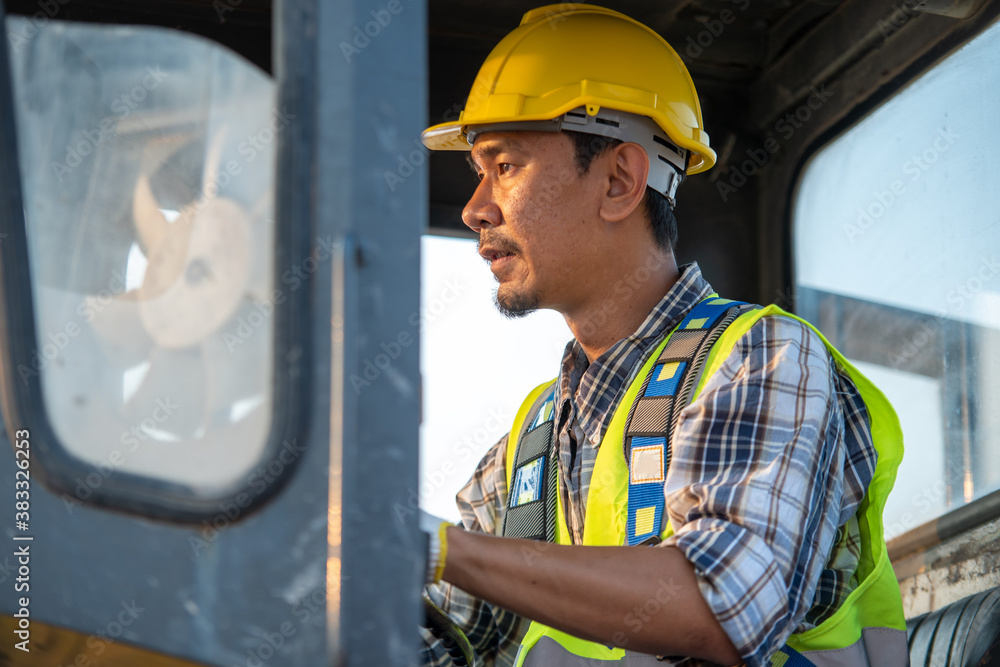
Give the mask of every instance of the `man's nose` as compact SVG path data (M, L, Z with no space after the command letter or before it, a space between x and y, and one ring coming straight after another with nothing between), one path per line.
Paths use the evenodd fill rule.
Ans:
M477 187L472 197L463 209L462 215L463 223L478 233L484 225L499 226L502 217L500 210L492 198L492 191L488 179L484 179Z

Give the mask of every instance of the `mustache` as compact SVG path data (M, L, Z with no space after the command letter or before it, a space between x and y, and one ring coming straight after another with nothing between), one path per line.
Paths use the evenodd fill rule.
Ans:
M481 231L478 242L477 251L481 251L485 247L491 247L501 252L515 254L520 253L520 248L518 244L513 241L504 238L494 233L488 234Z

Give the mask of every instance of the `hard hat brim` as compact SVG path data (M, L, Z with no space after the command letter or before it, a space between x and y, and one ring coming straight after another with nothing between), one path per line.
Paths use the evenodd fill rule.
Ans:
M458 121L439 123L423 131L421 135L422 142L429 150L452 151L470 151L471 147L466 138L464 129L465 125ZM716 164L716 153L708 146L709 140L708 136L704 131L700 131L700 142L683 142L677 141L678 145L691 151L691 161L688 168L687 173L691 175L706 171ZM511 118L506 122L514 122L527 120L521 116L520 118ZM494 122L504 122L502 119Z
M421 133L421 139L424 145L430 150L453 151L470 151L471 147L462 131L463 127L459 122L446 122L429 127Z

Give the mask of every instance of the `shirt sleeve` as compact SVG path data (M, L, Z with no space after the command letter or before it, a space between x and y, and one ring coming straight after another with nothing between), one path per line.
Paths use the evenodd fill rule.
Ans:
M460 626L487 667L510 667L514 662L518 647L529 623L526 619L506 610L489 604L445 582L427 586L424 593ZM469 481L457 495L457 502L462 518L463 527L467 530L495 534L500 530L507 497L505 462L508 437L505 436L484 455ZM454 664L439 640L423 627L421 633L425 643L420 655L421 665L443 667Z
M819 580L835 542L843 517L851 517L861 499L845 493L844 417L835 390L836 369L822 341L807 327L787 317L764 317L741 338L718 372L708 379L702 393L679 415L665 487L666 508L675 534L663 543L679 548L694 567L702 595L749 667L763 666L802 621L811 606Z

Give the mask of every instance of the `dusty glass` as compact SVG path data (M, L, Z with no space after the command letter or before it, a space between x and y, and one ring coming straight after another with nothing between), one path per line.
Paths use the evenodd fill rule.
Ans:
M1000 104L1000 25L995 25L938 64L819 152L804 169L794 209L794 247L797 305L801 313L821 327L891 399L901 419L907 449L885 516L889 538L1000 488L1000 191L993 183L1000 163L1000 128L994 120Z
M10 17L8 30L32 37L11 45L15 106L37 336L35 363L18 369L21 374L39 373L47 416L63 448L105 478L120 471L190 487L206 495L247 483L247 475L264 453L271 424L275 288L273 191L276 137L288 122L275 107L275 83L263 72L217 44L173 30L50 22L29 30L28 19Z

